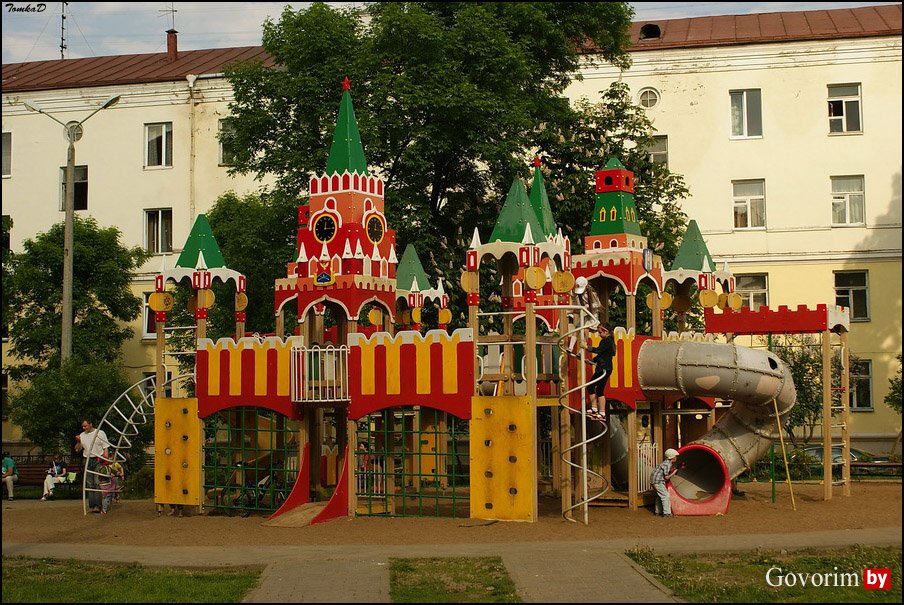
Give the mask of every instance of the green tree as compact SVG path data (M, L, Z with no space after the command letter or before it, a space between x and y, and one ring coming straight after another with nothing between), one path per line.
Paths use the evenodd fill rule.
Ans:
M72 453L75 435L81 432L80 425L82 420L89 419L97 426L110 405L130 386L116 364L100 361L85 361L73 356L60 367L52 366L35 375L26 387L12 394L10 400L11 421L22 428L24 436L47 453L58 451ZM137 440L132 438L135 451L141 451L141 447L136 446Z
M821 345L818 339L808 334L794 334L773 337L772 350L788 365L796 390L797 398L784 427L788 438L794 446L805 445L811 440L816 428L821 425L823 414L823 362ZM843 366L840 351L834 350L831 361L832 388L840 389ZM836 390L833 394L833 406L840 405L840 391ZM857 358L851 354L850 365L857 363Z
M2 218L2 235L3 239L2 256L2 320L2 335L5 339L8 335L8 323L10 316L10 303L12 287L12 282L14 255L11 252L10 232L12 228L13 224L12 218L5 214Z
M649 238L668 262L677 250L686 220L677 202L688 193L682 180L660 164L652 164L644 151L652 141L653 128L641 109L631 103L627 87L618 84L603 92L598 102L571 104L563 93L575 77L581 61L606 61L627 68L627 34L632 13L626 3L371 3L366 23L353 11L335 10L319 2L298 12L286 9L278 22L264 23L263 44L280 69L254 64L237 65L226 71L236 96L230 107L236 128L221 135L238 153L235 172L276 175L276 190L291 198L302 195L310 177L326 167L339 97L339 83L346 75L352 80L355 109L370 169L387 180L386 210L400 250L413 242L429 275L443 276L447 285L457 283L465 249L476 227L488 237L513 177L528 178L530 161L536 151L544 154L553 213L579 249L594 204L593 175L614 154L637 175L637 203ZM448 287L454 307L463 308L463 293ZM583 53L590 44L600 52Z
M94 219L76 217L74 224L73 289L73 358L77 360L113 362L118 359L123 342L132 337L132 330L122 322L132 322L141 312L143 301L132 294L130 286L136 271L150 256L141 247L127 248L120 243L120 232L114 227L100 228ZM59 223L23 244L23 252L14 255L7 305L10 340L10 353L20 362L8 371L14 379L34 377L38 372L60 365L63 256L63 224Z
M889 380L889 390L884 399L886 404L900 415L902 412L902 355L898 353L897 358L899 365L896 375ZM896 452L897 445L902 439L902 431L900 431L895 441L892 445L890 451L892 453Z
M275 317L273 309L275 279L286 277L286 263L294 256L297 225L297 200L278 193L254 193L240 196L233 192L227 192L219 197L206 214L210 226L227 266L246 276L246 293L249 300L246 314L245 331L262 333L273 333L275 329ZM209 310L207 332L209 338L233 337L236 328L233 299L235 292L234 283L223 284L216 282L213 286L216 304ZM167 324L183 326L194 325L195 320L187 310L187 301L194 291L184 285L176 289L174 310L168 314ZM169 349L182 351L194 349L194 332L182 331L171 334L167 341ZM183 372L191 372L193 358L180 355L179 360Z

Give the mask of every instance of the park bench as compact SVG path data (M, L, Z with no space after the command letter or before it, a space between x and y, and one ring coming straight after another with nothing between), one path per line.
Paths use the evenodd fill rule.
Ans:
M47 471L50 465L43 463L17 463L18 480L15 485L18 486L42 486L47 475ZM61 484L57 484L57 488L61 485L65 485L69 495L72 495L74 487L80 485L80 472L71 470L67 465L67 476L65 481Z
M852 471L862 474L901 475L902 462L886 461L869 462L863 461L852 461L850 464Z

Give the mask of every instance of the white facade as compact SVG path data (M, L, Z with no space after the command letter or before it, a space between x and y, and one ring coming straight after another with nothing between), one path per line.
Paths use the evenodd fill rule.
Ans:
M697 222L716 262L728 262L733 273L766 288L757 296L771 307L830 304L852 293L838 274L845 271L856 283L863 276L866 286L855 285L859 316L852 323L850 337L851 352L862 360L858 370L869 371L869 398L861 378L861 407L854 407L853 430L864 446L871 440L878 451L901 430L901 418L882 402L898 366L895 356L901 352L902 156L901 36L879 37L652 50L632 53L633 67L622 72L610 67L583 70L584 81L574 83L568 92L571 98L587 97L591 101L615 79L629 85L636 103L659 99L647 112L660 136L667 136L668 168L684 176L691 192L682 209ZM833 95L855 91L860 95L837 97L851 113L851 132L830 133L829 101ZM859 121L852 113L859 104Z

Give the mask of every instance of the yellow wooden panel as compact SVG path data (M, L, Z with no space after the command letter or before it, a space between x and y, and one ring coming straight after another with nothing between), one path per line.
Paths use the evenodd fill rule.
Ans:
M359 348L361 355L361 365L359 369L361 378L361 391L362 395L371 395L375 394L375 350L373 342L367 343L362 342Z
M416 392L419 394L430 394L431 384L430 342L416 342Z
M255 373L254 388L255 395L267 395L267 354L268 348L262 344L258 344L255 348L254 361L255 359L254 369Z
M230 395L240 395L242 383L241 358L241 354L244 347L240 345L233 346L229 344L229 359L230 365L229 369L230 373L229 377L230 381L229 392Z
M202 436L201 421L198 416L198 404L196 398L157 398L155 404L155 504L166 504L200 505L202 477Z
M221 348L217 345L213 345L208 349L209 353L208 358L208 396L216 396L220 395L220 354Z
M460 336L456 333L447 338L443 338L442 342L443 360L443 393L450 394L458 393L458 366L457 368L458 355L457 346L460 340Z
M530 397L472 397L472 420L470 424L470 513L472 518L507 520L537 521L536 422L536 416Z
M623 341L623 373L622 371L624 387L629 388L633 386L632 348L634 336L633 331L625 334Z
M400 342L391 342L387 341L385 348L386 356L386 392L388 395L399 394L401 381L400 374L400 354L401 346Z
M286 343L282 343L276 347L277 355L277 385L276 383L277 395L285 396L289 394L290 386L289 376L290 370L290 346Z

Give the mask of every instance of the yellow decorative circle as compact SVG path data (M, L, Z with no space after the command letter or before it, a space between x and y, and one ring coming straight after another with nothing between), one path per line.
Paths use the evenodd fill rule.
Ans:
M537 290L541 289L546 283L546 275L544 270L539 267L528 267L525 272L525 283L530 289Z
M743 305L744 301L742 296L736 292L733 292L728 295L728 305L731 309L735 310L739 310Z
M148 304L151 309L156 312L161 311L171 311L174 305L174 299L171 293L155 292L149 296Z
M698 299L700 303L703 307L710 308L715 307L718 303L719 297L717 293L713 290L705 289L707 290L701 290L698 295Z
M462 289L467 293L477 293L479 290L479 274L474 271L463 271L461 275L460 282Z
M421 308L417 308L411 309L411 317L412 323L421 323Z
M568 293L574 288L575 278L571 271L565 271L563 272L555 272L552 276L552 285L553 291L559 294Z
M452 317L451 309L444 308L439 310L438 317L438 323L443 324L447 324L451 323Z
M669 309L673 304L674 299L671 293L667 292L663 292L661 296L660 302L660 306L662 310Z
M215 301L215 296L213 291L209 289L202 289L198 291L198 300L204 304L199 305L205 308L210 308L214 305Z
M370 310L367 317L371 325L378 326L382 325L383 312L379 309L375 308Z
M248 298L245 292L237 292L235 295L235 311L243 311L247 308L248 304Z

